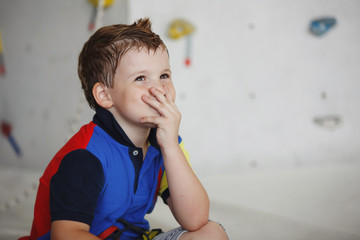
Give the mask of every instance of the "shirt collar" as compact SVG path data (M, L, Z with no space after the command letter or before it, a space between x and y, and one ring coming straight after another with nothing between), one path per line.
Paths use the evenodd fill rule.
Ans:
M121 144L128 147L136 147L131 141L128 137L125 132L115 119L111 112L101 107L97 106L95 110L97 112L96 113L93 118L93 122L100 127L106 132L114 139ZM149 141L151 145L158 149L159 149L159 146L156 139L156 128L152 128L149 135Z

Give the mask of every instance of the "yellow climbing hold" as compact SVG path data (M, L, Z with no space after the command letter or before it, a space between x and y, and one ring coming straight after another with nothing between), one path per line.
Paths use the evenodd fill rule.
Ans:
M104 7L108 7L111 6L114 2L114 0L104 0ZM90 3L96 7L98 6L99 2L99 0L88 0Z
M170 26L168 32L169 37L175 39L177 39L188 35L192 33L195 29L193 25L186 21L179 19L175 20L170 24Z

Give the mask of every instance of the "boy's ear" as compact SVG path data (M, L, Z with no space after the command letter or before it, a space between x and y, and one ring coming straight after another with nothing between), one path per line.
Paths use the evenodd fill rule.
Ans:
M92 92L96 102L97 102L98 105L106 109L107 109L113 106L113 102L112 101L107 87L104 85L98 82L93 86Z

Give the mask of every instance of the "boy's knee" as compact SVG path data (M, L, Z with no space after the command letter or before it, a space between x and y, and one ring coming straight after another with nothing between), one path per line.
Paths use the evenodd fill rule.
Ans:
M214 221L212 221L211 220L207 223L208 227L208 230L207 230L210 234L208 235L212 237L208 239L224 240L228 240L228 237L225 231L225 230L222 225Z
M209 220L202 228L195 232L195 234L190 234L190 238L183 238L186 239L197 239L216 240L228 240L228 238L226 233L224 229L219 223Z
M180 239L183 240L194 240L192 239L201 240L227 240L229 239L223 227L218 223L210 220L202 227L198 230L193 232L185 232L185 233L181 235Z

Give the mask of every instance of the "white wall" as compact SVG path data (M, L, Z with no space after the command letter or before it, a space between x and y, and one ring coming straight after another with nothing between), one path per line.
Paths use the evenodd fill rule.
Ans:
M3 39L4 55L7 73L5 77L0 78L0 118L12 123L14 137L17 141L23 153L21 158L16 157L6 138L0 137L0 165L14 166L22 168L44 168L53 156L73 133L82 125L91 121L93 113L87 105L80 86L80 81L77 75L77 59L83 45L92 33L88 31L88 25L94 7L86 0L78 1L34 0L30 1L14 0L10 1L0 0L0 27ZM126 23L128 10L126 0L116 0L112 6L103 12L103 24Z
M194 168L198 171L225 169L237 171L253 168L280 168L360 161L360 109L357 105L360 99L360 4L360 0L296 1L277 0L263 1L176 0L172 1L116 0L114 5L104 12L104 24L132 22L140 17L149 16L153 23L153 30L162 36L169 49L174 80L177 90L177 103L183 114L181 134L191 155ZM81 125L91 120L92 114L84 100L76 72L77 58L83 44L90 36L87 26L92 10L87 1L0 0L0 28L2 33L7 76L0 78L0 117L13 123L13 133L23 152L23 157L17 158L5 138L0 137L0 165L10 165L22 168L43 168L56 152ZM185 52L185 39L171 40L166 35L168 26L174 18L183 18L195 24L196 31L192 36L192 66L188 69L183 63ZM338 21L337 26L321 38L311 35L308 30L311 19L322 16L335 16ZM341 124L333 129L321 127L314 123L314 118L328 115L341 117Z
M187 1L183 0L171 1L160 0L156 1L134 0L130 2L130 21L147 15L153 20L153 29L163 37L170 51L174 79L178 92L178 104L183 113L182 134L193 158L194 166L201 170L205 168L216 170L221 166L237 171L255 167L291 167L359 161L360 147L360 108L356 105L359 101L360 77L360 0L346 1L335 0L327 1L292 1L282 0L260 1L231 0L221 1ZM167 28L173 19L182 18L195 24L196 32L192 35L193 65L188 69L183 63L186 39L174 40L167 37ZM312 19L324 16L334 16L338 21L337 26L321 38L309 34L309 26ZM340 118L340 124L332 128L322 127L314 122L315 118L329 117ZM332 125L331 119L325 125Z

